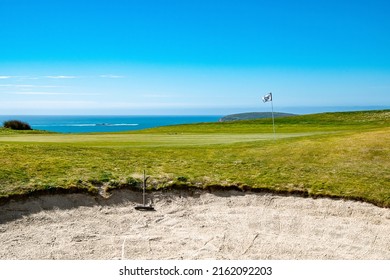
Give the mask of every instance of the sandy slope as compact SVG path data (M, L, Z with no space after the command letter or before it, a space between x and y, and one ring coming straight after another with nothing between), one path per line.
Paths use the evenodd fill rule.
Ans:
M31 198L23 202L13 202L0 206L0 259L256 259L390 259L390 209L384 209L365 203L326 199L314 199L278 196L265 194L240 193L235 191L206 193L154 193L155 212L140 212L133 209L141 195L128 191L117 191L109 199L97 198L81 194L45 196L38 198Z

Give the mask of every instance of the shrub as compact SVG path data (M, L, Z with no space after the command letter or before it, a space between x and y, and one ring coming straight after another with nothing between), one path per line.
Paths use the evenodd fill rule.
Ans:
M28 123L17 120L9 120L4 122L3 125L5 128L9 128L15 130L32 130L31 126Z
M181 176L177 177L177 180L181 182L187 182L188 180L188 178L184 176Z

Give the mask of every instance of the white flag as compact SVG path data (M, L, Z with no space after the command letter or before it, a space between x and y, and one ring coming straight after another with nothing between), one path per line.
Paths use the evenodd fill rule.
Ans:
M262 99L264 103L267 102L272 101L272 93L268 93L270 94L266 94L265 97L264 95Z

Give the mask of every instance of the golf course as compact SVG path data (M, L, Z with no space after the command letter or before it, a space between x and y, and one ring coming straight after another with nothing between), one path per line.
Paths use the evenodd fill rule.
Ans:
M147 191L175 189L224 189L247 190L312 197L338 198L368 202L381 207L390 207L390 110L314 114L276 118L274 136L271 119L266 119L167 126L131 132L109 133L63 134L36 130L22 131L0 128L0 199L4 204L11 199L24 198L37 194L86 193L109 196L113 189L127 189L138 190L142 184L142 176L144 169L150 178Z
M161 260L177 259L198 260L202 259L233 260L286 259L381 260L390 258L390 212L390 110L317 114L275 118L275 136L271 119L266 119L168 126L131 132L86 134L63 134L32 130L16 131L4 128L0 130L0 237L2 241L0 259L34 260L38 259L81 260L96 259ZM147 182L146 203L151 203L153 211L138 211L137 207L143 202L141 190L144 170L149 178Z

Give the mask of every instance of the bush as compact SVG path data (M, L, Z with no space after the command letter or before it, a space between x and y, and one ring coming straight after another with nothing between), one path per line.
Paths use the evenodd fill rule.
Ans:
M181 176L177 177L177 180L181 182L187 182L188 180L188 178L184 176Z
M27 123L17 120L9 120L4 122L3 125L5 128L9 128L15 130L32 130L31 126Z

